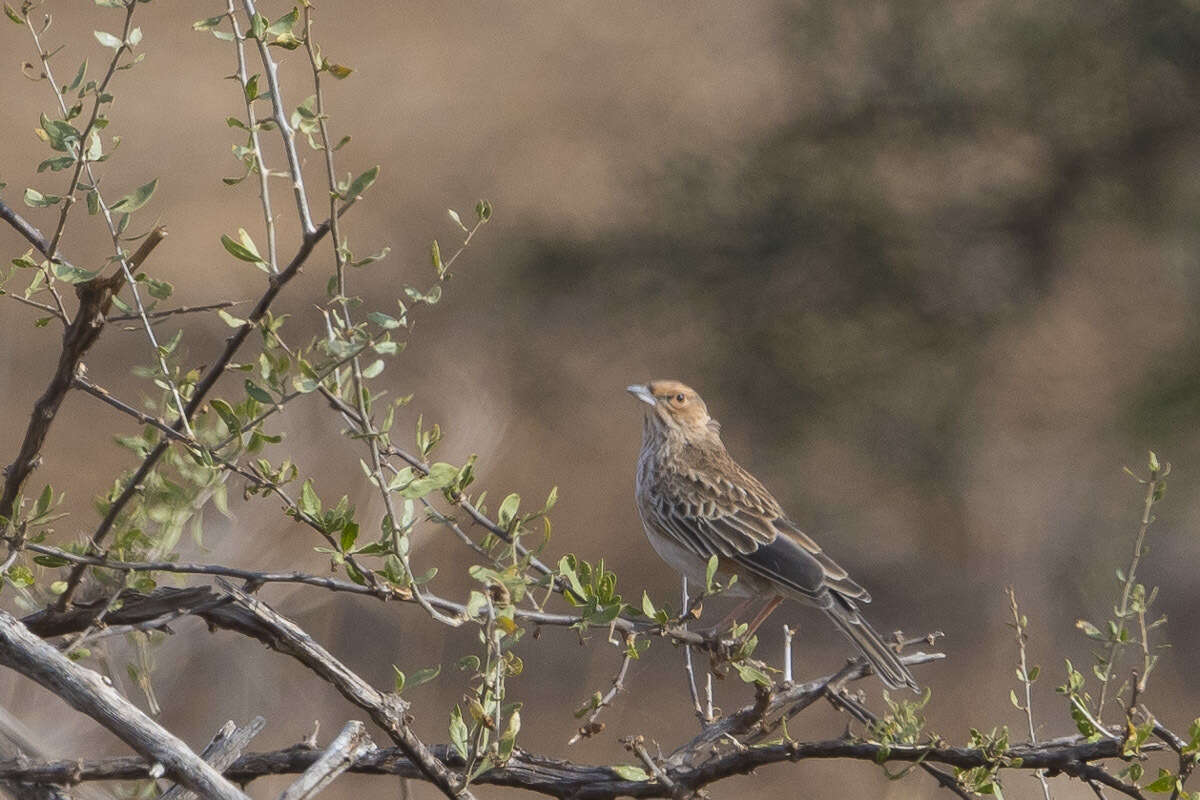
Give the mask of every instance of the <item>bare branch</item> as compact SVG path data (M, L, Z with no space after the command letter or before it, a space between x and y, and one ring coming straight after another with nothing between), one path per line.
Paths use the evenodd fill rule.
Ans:
M265 726L265 719L260 716L254 718L248 725L239 728L233 721L227 721L199 755L204 760L220 772L224 772L240 757L250 742ZM162 794L159 800L196 800L195 794L186 788L177 785L172 787Z
M300 779L289 786L280 796L279 800L309 800L321 791L339 775L345 771L366 754L376 748L368 735L362 722L350 721L320 756L303 774Z

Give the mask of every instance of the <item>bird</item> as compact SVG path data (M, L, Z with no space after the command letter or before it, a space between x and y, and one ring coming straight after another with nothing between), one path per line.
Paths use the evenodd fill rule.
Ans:
M752 632L786 597L820 609L861 653L885 685L893 689L906 687L919 692L919 686L894 649L886 643L862 615L857 604L870 602L870 595L789 517L764 485L730 456L720 437L720 424L710 416L706 404L695 390L677 380L655 380L626 387L628 392L651 407L646 414L636 476L636 500L646 536L658 556L689 579L704 586L710 557L717 556L717 575L726 583L732 575L738 576L728 594L767 601L748 629Z

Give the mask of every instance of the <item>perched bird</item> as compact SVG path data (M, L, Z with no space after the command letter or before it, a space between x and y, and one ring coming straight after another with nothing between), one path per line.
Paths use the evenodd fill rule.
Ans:
M761 483L732 459L719 437L719 424L710 417L705 403L693 389L674 380L656 380L644 385L631 385L626 390L652 407L646 416L636 481L637 504L649 542L666 563L703 586L710 557L718 556L718 576L739 576L729 594L765 598L766 605L750 626L753 631L784 598L792 598L822 610L859 650L887 686L919 688L893 648L888 646L860 614L856 602L868 603L871 596L792 521Z

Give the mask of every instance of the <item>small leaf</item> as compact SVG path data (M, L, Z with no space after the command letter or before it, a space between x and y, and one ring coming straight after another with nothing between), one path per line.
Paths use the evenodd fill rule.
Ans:
M453 747L463 759L468 758L468 751L467 740L469 732L464 720L460 707L456 704L451 712L449 730L450 740Z
M1175 784L1175 775L1160 767L1157 778L1151 783L1143 787L1147 791L1159 793L1164 793L1173 791Z
M33 585L35 580L32 572L28 567L18 564L10 567L6 574L9 581L19 588L24 588Z
M221 15L195 21L192 26L194 30L201 31L210 30L216 28L222 22L226 15Z
M647 617L654 618L656 615L656 610L646 591L643 592L642 607L642 611Z
M107 32L96 30L93 35L101 45L114 49L119 49L123 43L119 38Z
M5 15L13 22L18 25L24 25L24 22L14 9L10 7L6 2L3 7Z
M394 683L394 692L397 694L401 693L405 687L406 683L406 677L404 672L394 665L392 665L395 674Z
M377 179L379 172L379 166L374 166L354 179L349 186L344 197L348 202L356 199L364 193Z
M150 199L156 189L157 178L137 188L134 192L117 201L111 206L111 210L123 213L132 213L143 207Z
M256 253L251 251L228 236L223 234L221 237L221 243L230 254L241 260L252 263L262 263L261 257Z
M31 207L47 207L59 203L62 198L56 195L45 195L33 188L27 188L24 193L24 202Z
M440 673L440 665L432 667L420 669L414 672L408 682L408 685L412 688L428 683L436 678Z
M218 309L217 312L219 317L231 328L239 328L246 324L247 321L238 317L231 315L223 309Z
M520 495L513 493L507 496L502 502L498 510L498 521L500 526L507 529L514 519L520 503Z
M454 209L447 209L448 214L458 227L467 233L469 229L463 224L459 215Z
M709 558L706 568L706 588L708 592L714 591L714 580L718 565L718 558L715 554Z
M622 779L627 781L642 782L649 781L651 777L643 768L633 765L616 765L608 767Z
M300 499L298 504L301 511L308 517L315 517L320 514L322 506L320 500L313 487L311 479L306 479L303 484Z
M236 434L241 428L241 422L232 408L225 400L215 398L209 401L210 405L222 420L231 434Z
M273 404L273 400L270 394L249 379L245 379L244 385L246 392L253 398L259 402L266 404Z
M368 312L368 318L371 322L384 329L393 329L401 327L401 323L393 317L384 313L376 311Z

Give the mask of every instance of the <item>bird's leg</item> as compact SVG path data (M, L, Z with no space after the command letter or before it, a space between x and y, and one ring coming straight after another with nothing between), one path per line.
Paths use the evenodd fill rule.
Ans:
M783 597L779 595L773 595L767 602L749 624L746 635L747 637L753 635L757 630L783 601Z
M733 623L757 598L751 596L744 599L732 610L713 626L702 631L702 635L719 640L722 633L728 631Z

